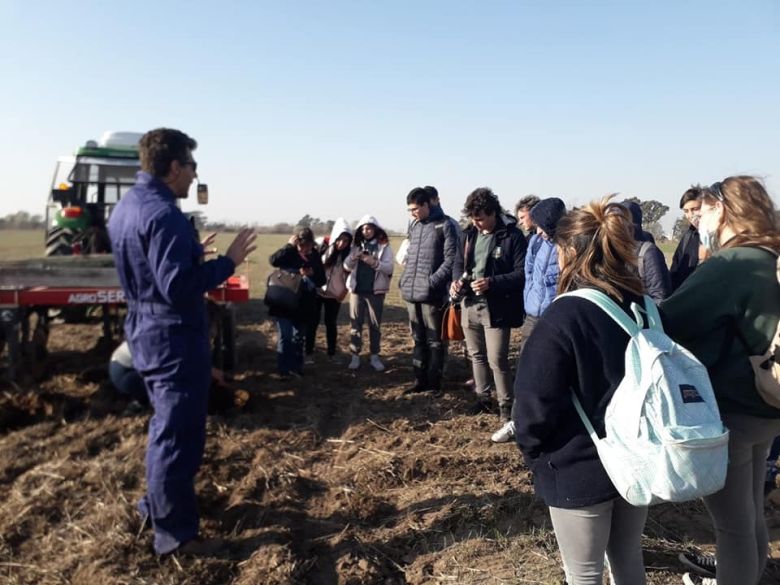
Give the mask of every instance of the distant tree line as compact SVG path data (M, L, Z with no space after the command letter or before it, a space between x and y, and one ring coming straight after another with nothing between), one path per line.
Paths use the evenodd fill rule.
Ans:
M0 219L0 229L26 229L43 230L45 226L45 222L43 216L39 214L32 215L25 211L19 211L14 213L8 214Z
M292 234L298 227L310 227L316 236L323 235L329 235L336 220L329 219L325 221L306 214L295 223L281 222L270 225L249 224L258 234ZM246 223L210 221L202 212L195 212L199 226L203 224L205 231L226 232L236 232L247 225ZM393 235L392 229L387 233ZM352 221L349 223L353 224L356 222Z

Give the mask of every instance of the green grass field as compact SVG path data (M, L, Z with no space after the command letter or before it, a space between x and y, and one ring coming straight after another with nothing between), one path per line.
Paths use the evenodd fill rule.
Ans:
M250 282L250 294L252 298L262 298L267 277L271 270L268 260L269 256L287 242L289 236L279 234L259 235L257 242L258 248L251 256L248 261L238 269L238 273L247 274ZM0 260L15 260L29 258L41 257L44 252L43 234L36 230L0 230ZM388 304L396 306L403 306L395 279L387 298ZM218 236L216 245L220 253L226 250L233 238L233 234L224 233ZM677 242L667 242L660 245L669 264ZM398 248L403 238L397 236L390 239L394 254ZM396 280L401 268L396 264Z
M268 261L270 255L286 243L290 236L277 234L259 236L257 242L257 250L252 254L247 262L238 269L238 274L247 274L250 282L250 297L255 298L263 298L266 278L272 269ZM36 230L0 230L0 260L15 260L42 257L44 253L44 247L43 234ZM224 233L217 237L216 246L220 254L226 251L235 234ZM386 301L393 305L402 306L401 300L397 287L392 287ZM394 251L399 247L402 238L394 236L391 240ZM397 272L401 269L396 264Z

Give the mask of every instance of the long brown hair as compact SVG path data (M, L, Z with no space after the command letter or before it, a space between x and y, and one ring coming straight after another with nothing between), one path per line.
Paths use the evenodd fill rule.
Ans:
M723 249L739 246L763 246L780 253L780 230L777 219L777 211L763 184L757 178L750 176L733 176L702 190L702 199L711 206L720 201L724 208L724 214L716 233L718 240L726 222L732 228L736 235L724 244Z
M562 259L562 267L558 282L558 294L572 290L590 286L600 289L618 300L623 301L622 290L642 295L645 291L636 271L637 261L632 222L628 210L620 204L611 201L612 195L570 211L559 221L555 235L555 241Z

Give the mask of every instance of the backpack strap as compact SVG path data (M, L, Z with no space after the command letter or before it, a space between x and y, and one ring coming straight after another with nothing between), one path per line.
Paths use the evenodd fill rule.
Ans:
M583 298L597 305L606 313L631 337L635 336L642 327L643 322L636 306L632 306L635 315L636 321L631 320L623 309L603 292L593 289L584 288L559 295L556 300L569 296Z
M577 412L594 444L598 444L599 440L600 440L595 430L587 416L574 390L572 390L571 393L573 403Z

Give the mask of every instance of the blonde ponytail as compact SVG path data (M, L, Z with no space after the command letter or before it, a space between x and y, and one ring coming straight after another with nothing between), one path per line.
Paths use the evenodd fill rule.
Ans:
M642 283L636 272L637 259L633 228L628 210L620 204L611 201L612 195L573 210L561 219L557 227L555 240L562 258L562 268L558 283L558 294L585 287L597 287L618 300L623 300L621 289L640 295L644 292Z

